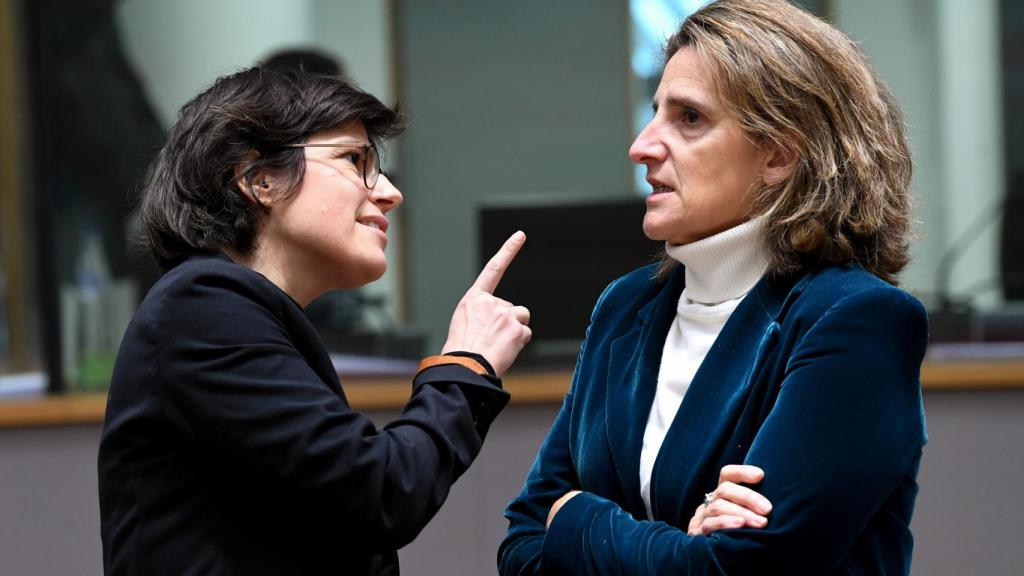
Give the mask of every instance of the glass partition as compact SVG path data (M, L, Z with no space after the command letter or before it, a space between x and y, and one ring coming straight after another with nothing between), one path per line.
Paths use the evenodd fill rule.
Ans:
M52 344L48 348L59 362L55 387L90 392L107 386L122 334L142 297L160 274L137 244L136 197L146 170L181 105L220 76L274 57L319 57L385 101L392 100L388 2L305 0L286 2L271 0L241 1L84 0L79 2L41 0L27 4L35 123L32 132L37 139L35 169L37 197L49 234L35 246L53 243L39 263L52 280L44 308L56 311L46 333ZM310 310L314 320L327 331L338 323L338 318L370 318L360 326L344 325L345 330L385 330L400 316L395 273L375 286L345 298L329 297ZM0 358L10 337L0 330ZM0 299L4 299L4 283L0 281ZM400 226L394 226L392 236L399 236ZM393 242L392 260L400 242Z
M27 192L29 179L25 169L26 151L23 144L28 127L23 113L25 98L24 83L19 81L25 70L22 30L22 15L13 3L3 2L0 6L0 396L38 391L45 387L46 380L41 368L39 333L40 309L36 299L37 287L31 237L35 213L31 208L31 194Z

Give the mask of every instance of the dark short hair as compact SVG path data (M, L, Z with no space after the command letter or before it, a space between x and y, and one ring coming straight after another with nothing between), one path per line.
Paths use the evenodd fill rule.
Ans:
M765 217L771 273L782 274L808 267L854 262L888 282L897 284L897 276L909 261L912 162L905 127L899 106L857 45L835 27L785 0L716 0L692 14L669 41L665 51L666 60L685 47L692 48L708 70L718 95L754 142L772 143L799 156L793 175L783 182L756 190L752 216ZM663 259L663 274L669 262Z
M375 146L401 132L404 120L398 107L390 107L340 77L256 66L217 79L211 86L182 107L179 117L171 128L166 142L150 167L140 198L142 242L164 271L174 267L190 254L229 248L245 256L252 253L260 226L266 214L263 205L244 196L237 183L240 179L252 190L252 176L259 170L272 172L284 200L297 193L305 172L304 150L285 146L304 142L315 134L357 121L362 123Z
M308 73L347 77L347 75L340 60L314 48L292 48L275 52L262 61L262 66L269 68L298 70Z

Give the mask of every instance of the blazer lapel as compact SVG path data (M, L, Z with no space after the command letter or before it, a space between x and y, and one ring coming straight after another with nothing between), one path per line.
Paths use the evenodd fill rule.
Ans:
M676 525L685 525L703 493L716 487L719 470L709 469L716 466L723 451L722 442L728 441L755 376L764 360L777 345L779 330L778 319L793 285L793 278L766 278L759 282L732 314L693 378L659 452L652 475L651 499L655 517ZM714 478L714 484L705 486L701 482Z
M675 315L679 296L683 287L683 270L680 265L654 298L639 310L634 326L611 343L606 386L606 426L612 459L626 502L624 508L638 518L646 518L646 513L639 487L639 464L644 432L656 389L658 372L665 339Z

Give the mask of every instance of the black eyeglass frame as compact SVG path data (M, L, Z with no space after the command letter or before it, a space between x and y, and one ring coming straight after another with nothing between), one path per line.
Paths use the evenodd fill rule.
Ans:
M368 190L373 190L383 171L381 167L381 158L376 146L372 143L367 144L347 143L305 143L303 144L292 144L282 146L285 148L347 148L362 149L364 154L362 172L362 176L364 184ZM371 174L370 169L371 164L376 168ZM370 163L371 153L374 161Z

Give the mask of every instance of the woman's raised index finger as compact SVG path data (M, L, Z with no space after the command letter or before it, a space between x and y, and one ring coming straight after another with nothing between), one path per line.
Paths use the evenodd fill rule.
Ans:
M472 288L488 293L493 293L508 267L525 242L526 236L522 231L517 231L507 240L498 251L488 262L478 276Z

